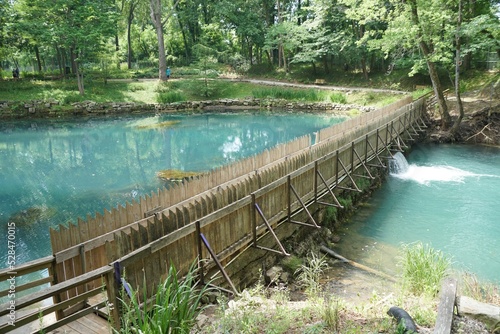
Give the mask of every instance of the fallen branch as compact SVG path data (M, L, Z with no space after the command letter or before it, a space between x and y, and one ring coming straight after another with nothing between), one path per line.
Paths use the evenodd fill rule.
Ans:
M493 140L482 131L486 130L489 127L491 123L488 123L487 125L483 127L483 129L479 132L467 138L465 141L467 141L479 135L480 134L482 134L487 140L491 141Z
M335 258L336 258L345 263L347 263L355 267L366 271L394 282L396 281L393 277L384 273L371 268L353 261L349 260L346 258L338 254L332 250L324 246L320 246L320 250Z

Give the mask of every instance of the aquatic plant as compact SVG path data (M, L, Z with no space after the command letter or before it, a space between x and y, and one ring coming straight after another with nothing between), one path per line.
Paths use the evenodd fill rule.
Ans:
M201 174L200 172L193 172L177 170L171 169L167 169L169 170L162 170L156 173L157 177L166 181L181 181L184 179L191 177L197 176Z
M174 120L172 121L166 121L157 123L145 124L141 124L136 126L137 129L158 129L171 127L175 125L180 123L180 121L178 120Z

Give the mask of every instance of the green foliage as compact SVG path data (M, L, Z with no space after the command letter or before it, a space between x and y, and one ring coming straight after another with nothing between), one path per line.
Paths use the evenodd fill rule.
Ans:
M286 270L291 273L295 273L302 265L303 264L302 259L294 255L290 255L292 256L285 257L281 262L285 269Z
M341 323L341 315L345 307L341 300L337 298L333 298L331 299L327 299L324 304L322 317L324 322L325 322L327 327L335 332L339 332Z
M277 87L263 87L261 88L252 90L252 94L255 98L259 98L266 99L264 98L282 99L294 101L300 101L319 102L325 100L325 92L314 89L297 89Z
M353 199L348 195L344 195L346 196L339 197L338 200L340 204L345 208L343 209L350 210L353 205Z
M448 275L451 265L451 260L440 251L434 249L427 245L424 246L420 241L415 243L402 245L402 254L399 260L399 264L401 268L402 274L403 287L413 294L418 295L425 294L433 297L437 294L440 288L441 281Z
M347 103L347 99L343 93L332 93L330 96L330 98L331 102L336 103L342 104L346 104Z
M181 92L177 91L170 91L168 92L163 92L158 94L157 101L159 103L163 103L163 104L179 102L185 101L187 100L186 98Z
M190 329L195 325L195 319L202 310L201 305L201 298L207 290L206 287L199 289L196 285L195 268L193 264L186 276L181 280L175 267L171 264L166 280L158 286L152 307L148 310L143 310L138 300L137 292L134 293L130 301L122 300L122 305L124 312L122 319L122 327L120 331L114 330L114 333L127 334L139 333L158 334L169 333L176 334L182 334L189 333Z
M335 207L328 206L325 210L322 223L327 226L331 226L336 222L338 213L338 209L339 208Z

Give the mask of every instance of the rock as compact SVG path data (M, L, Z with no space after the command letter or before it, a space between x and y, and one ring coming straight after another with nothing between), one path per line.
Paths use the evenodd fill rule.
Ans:
M498 306L480 302L466 296L460 296L457 298L458 314L460 315L464 315L480 321L486 324L491 331L492 331L500 326L500 307Z
M278 283L283 272L284 271L282 267L278 266L274 266L272 267L266 271L265 276L265 280L267 284L276 283L274 284Z

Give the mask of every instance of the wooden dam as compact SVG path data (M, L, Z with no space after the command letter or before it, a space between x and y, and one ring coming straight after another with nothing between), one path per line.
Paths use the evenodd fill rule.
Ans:
M159 283L165 279L170 265L174 265L180 273L184 273L195 263L202 282L210 281L226 291L235 293L253 281L258 273L245 268L269 254L287 256L290 252L282 241L300 229L317 229L322 227L317 213L327 206L342 207L338 197L341 192L350 191L359 192L358 182L362 178L373 179L372 170L385 167L393 149L401 150L424 131L428 96L415 101L408 97L386 107L357 117L318 132L275 147L259 155L245 159L156 192L137 201L96 214L50 231L52 255L0 271L0 281L7 281L14 275L18 278L28 275L36 278L15 287L16 295L14 317L11 301L7 299L9 288L0 292L3 303L0 307L0 333L14 332L21 333L110 333L110 326L120 327L119 297L123 282L147 298L153 296Z

